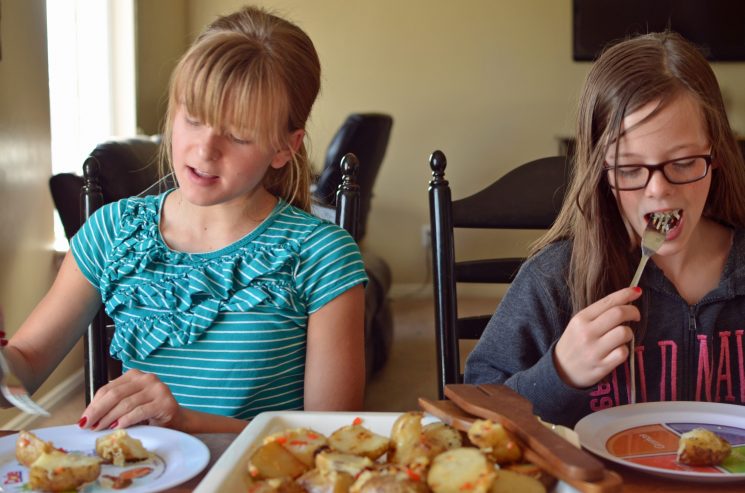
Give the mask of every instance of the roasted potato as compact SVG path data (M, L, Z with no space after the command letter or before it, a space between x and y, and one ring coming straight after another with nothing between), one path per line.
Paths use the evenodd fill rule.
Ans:
M489 420L476 420L470 428L468 432L468 439L492 460L499 464L506 464L520 461L522 458L522 451L520 447L513 437L507 432L501 424L493 422Z
M350 490L350 493L427 493L429 490L427 486L423 481L414 479L405 473L401 474L391 474L380 471L365 471L357 480Z
M353 424L351 425L342 427L330 435L328 442L330 447L335 450L344 453L365 456L372 460L376 460L388 451L389 445L389 438L376 434L359 424Z
M246 493L305 493L302 487L297 482L290 478L274 478L272 479L268 479L250 482L247 486Z
M16 457L19 463L29 468L43 453L50 453L55 449L52 443L44 441L31 432L23 430L19 433L19 437L16 441L15 452Z
M329 471L325 471L315 468L305 473L297 479L297 483L308 493L347 493L355 479L349 474L345 472L333 470Z
M327 445L328 441L325 435L308 428L295 428L270 435L264 439L264 443L276 441L291 453L308 467L313 467L315 460L314 458L317 451L323 448Z
M521 474L513 471L500 469L497 474L496 478L492 484L489 493L513 493L517 492L524 493L545 493L546 489L540 481L530 476Z
M96 439L96 454L106 462L121 467L127 462L144 460L149 458L150 454L143 446L141 441L132 437L123 429L119 429L110 434L100 437Z
M679 463L693 466L711 466L719 464L731 454L731 446L727 440L704 428L695 428L681 435L679 442L679 447L677 453L677 460Z
M48 453L44 452L29 466L29 485L31 489L57 492L75 490L84 484L96 480L100 472L100 458L79 454L62 452L58 450L54 450Z
M435 422L424 426L422 432L427 442L433 446L443 451L461 447L463 445L461 433L453 427L441 422Z
M450 450L436 456L433 461L427 477L427 483L435 493L462 493L466 490L470 493L484 493L488 491L496 477L497 473L494 466L479 449L463 447Z
M298 477L308 470L307 466L276 441L270 441L257 448L250 457L248 465L248 471L250 476L256 480L288 477L293 479Z
M398 417L392 427L388 461L394 463L417 469L426 468L434 457L445 450L448 445L456 441L445 428L433 427L427 432L420 421L424 415L420 412L407 412ZM456 430L452 431L457 434Z
M354 478L364 470L372 467L373 463L369 458L361 456L330 451L324 451L316 455L316 467L323 472L329 472L334 471L347 473Z

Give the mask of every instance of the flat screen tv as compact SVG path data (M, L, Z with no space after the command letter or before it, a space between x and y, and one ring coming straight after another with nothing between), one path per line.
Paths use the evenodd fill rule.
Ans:
M702 48L708 59L712 61L745 61L745 0L573 0L573 59L579 61L594 60L603 48L610 43L634 34L661 31L668 29L679 33Z

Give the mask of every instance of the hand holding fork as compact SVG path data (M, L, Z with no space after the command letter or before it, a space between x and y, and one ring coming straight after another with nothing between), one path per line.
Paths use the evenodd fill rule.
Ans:
M40 415L47 417L51 415L41 406L31 399L23 383L12 371L6 359L2 348L0 347L0 392L10 404L23 411L29 414ZM0 309L0 332L3 334L0 337L0 346L4 346L7 344L4 331L4 317Z

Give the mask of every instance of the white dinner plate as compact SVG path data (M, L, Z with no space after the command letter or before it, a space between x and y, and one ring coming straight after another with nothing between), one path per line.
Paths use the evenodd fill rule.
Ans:
M583 447L604 458L622 465L664 477L705 482L724 482L745 480L745 407L736 405L718 403L677 401L645 403L614 407L593 413L581 419L575 427ZM696 467L679 464L676 460L679 438L682 433L698 427L706 428L728 440L732 446L732 454L717 467Z
M246 479L248 459L253 451L262 444L263 438L270 434L293 428L304 427L310 428L327 436L342 426L349 425L357 418L362 419L362 425L374 432L389 437L393 423L401 413L372 412L353 413L349 412L314 412L288 411L286 412L267 412L259 414L232 443L209 471L194 491L194 493L235 492L246 491ZM553 493L577 493L575 489L560 481ZM435 417L425 414L423 424L438 421Z
M200 472L209 461L209 451L205 444L196 438L175 430L151 426L138 426L125 429L129 435L140 440L144 447L155 456L145 461L120 467L102 463L100 479L84 486L79 493L93 493L119 491L130 493L158 492L185 482ZM89 455L95 455L95 439L108 434L113 431L96 431L84 430L75 425L69 425L31 430L36 436L70 452L78 452ZM18 433L0 438L0 491L29 493L33 491L28 488L28 469L18 463L15 457L15 446ZM104 475L117 476L123 472L137 468L151 468L147 475L134 479L131 485L121 490L113 490L104 486L101 479Z

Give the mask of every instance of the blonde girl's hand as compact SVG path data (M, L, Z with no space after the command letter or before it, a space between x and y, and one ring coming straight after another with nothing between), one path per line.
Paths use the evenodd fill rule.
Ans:
M138 424L146 424L156 426L172 427L177 422L182 410L169 389L157 376L132 369L105 385L97 392L78 423L81 428L86 428L97 430L124 428Z
M577 388L585 388L597 383L628 358L628 345L633 335L632 329L626 324L631 321L637 321L641 318L638 308L629 304L641 296L641 288L624 288L601 299L577 313L570 321L555 347L554 360L558 373L567 384Z

